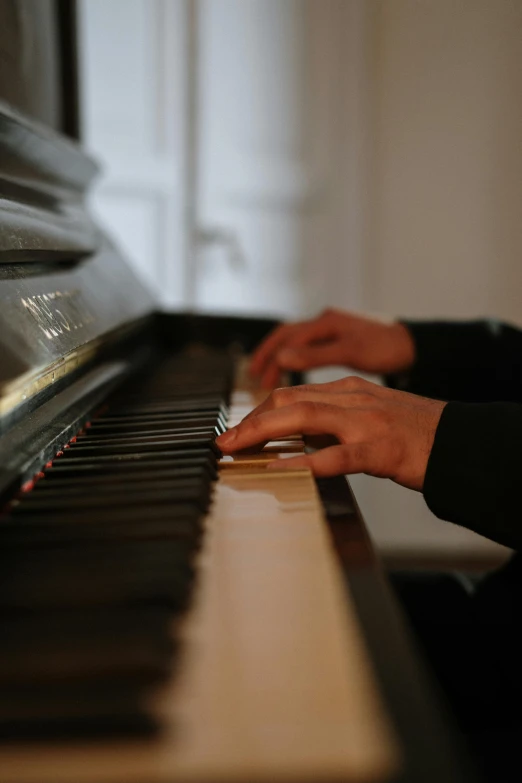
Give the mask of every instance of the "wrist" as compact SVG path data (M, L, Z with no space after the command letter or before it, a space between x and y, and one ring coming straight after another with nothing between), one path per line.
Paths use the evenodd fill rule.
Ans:
M415 362L416 356L415 343L412 334L406 325L400 322L396 322L390 326L394 348L394 367L393 372L398 374L407 372L411 369Z

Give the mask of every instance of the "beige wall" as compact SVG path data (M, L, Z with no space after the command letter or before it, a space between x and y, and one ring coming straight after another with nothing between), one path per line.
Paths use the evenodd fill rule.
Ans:
M364 263L364 306L370 310L416 317L471 317L489 314L522 323L522 1L516 0L368 0L370 67L366 75L372 108L367 121L369 140L369 196L367 208L367 239ZM382 482L358 478L359 494L371 527L382 546L401 549L416 548L481 550L484 541L432 518L420 497Z
M491 313L522 322L522 2L518 0L381 0L376 4L373 29L374 63L373 180L370 242L366 281L367 304L372 308L422 317L430 314L466 317Z

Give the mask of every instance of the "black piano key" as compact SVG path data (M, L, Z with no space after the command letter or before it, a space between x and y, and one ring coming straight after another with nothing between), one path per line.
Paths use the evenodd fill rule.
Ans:
M196 465L208 465L210 471L215 470L216 461L215 456L209 448L195 448L190 450L184 449L169 450L156 453L152 451L139 451L130 453L102 454L98 453L90 456L81 456L69 449L53 462L52 468L47 470L65 470L66 466L80 469L104 472L110 470L127 470L144 468L149 469L153 466L164 467L176 464L180 466L192 467Z
M193 577L193 570L190 564L190 551L182 542L158 539L135 542L105 542L101 545L59 546L45 550L45 559L38 547L21 550L6 549L0 553L0 571L1 575L0 610L35 610L45 608L65 608L107 606L163 606L178 610L185 607Z
M178 478L172 473L166 477L151 475L140 481L134 481L124 476L102 481L92 477L88 482L77 480L73 482L68 480L57 482L38 481L30 493L24 495L12 505L33 501L37 498L54 499L61 500L67 498L76 499L93 495L102 496L121 493L152 492L159 490L177 490L185 493L186 499L196 499L201 495L209 496L211 489L210 482L204 479L204 474L186 478Z
M221 433L219 429L214 425L205 427L193 427L165 428L161 430L148 430L135 432L133 431L128 432L106 433L97 431L93 432L91 431L87 434L79 435L71 446L76 449L80 446L90 445L120 444L133 443L138 444L142 442L161 442L171 439L175 440L205 438L211 440Z
M93 481L99 477L101 481L110 481L111 477L128 478L132 481L146 480L161 472L169 475L174 471L179 475L193 475L194 471L203 472L208 480L214 480L217 476L217 462L213 454L203 458L186 459L179 461L170 458L163 461L157 459L158 454L148 454L152 459L128 460L123 459L111 460L96 460L79 458L62 462L56 460L51 467L47 468L42 483L54 483L54 481L86 480L88 479Z
M123 426L144 423L163 423L161 422L183 423L187 421L204 421L208 420L212 422L216 420L226 422L227 416L220 407L212 410L202 411L198 413L191 409L176 412L166 413L162 411L158 412L136 413L124 415L111 415L112 411L98 417L89 424L89 429L93 428L112 427Z
M22 498L18 504L13 504L0 520L0 533L3 543L12 546L21 541L30 541L33 535L35 541L60 540L60 536L69 540L87 540L127 538L184 537L197 542L202 529L202 520L210 502L211 485L207 484L204 488L197 485L190 488L181 487L172 491L168 488L160 492L152 491L127 497L120 491L98 496L67 495L61 500L52 496L48 499L47 493L40 493L34 501L30 497Z
M153 377L139 379L137 383L130 384L114 393L115 399L123 399L137 395L142 396L152 395L156 398L168 394L174 397L186 398L188 393L193 392L200 398L209 395L224 394L229 384L229 378L216 368L212 378L212 369L209 365L205 368L184 368L171 366L157 370Z
M124 433L135 434L143 432L148 433L167 431L182 431L188 428L215 428L218 434L224 431L226 426L223 420L214 416L210 417L178 419L162 418L156 420L152 419L143 419L132 421L124 421L119 423L109 422L97 422L93 423L86 433L78 436L78 440L86 435L92 436Z
M74 477L103 477L120 476L138 477L155 475L156 471L179 471L180 477L185 470L185 475L195 470L202 471L213 480L217 475L215 455L205 452L191 456L190 453L179 456L181 452L173 452L168 458L164 453L159 460L157 454L145 454L142 459L127 459L127 455L118 455L118 459L92 459L76 458L63 461L57 459L45 470L44 481L52 481L53 479L68 480Z
M151 430L166 429L183 429L188 427L197 428L211 428L224 423L224 418L216 415L208 416L195 416L193 415L182 418L178 417L173 417L163 414L160 416L143 416L127 418L117 421L94 421L81 435L88 434L92 434L96 431L111 431L128 430L132 431L147 428Z
M53 468L48 469L35 485L34 491L51 491L70 488L72 490L77 487L79 491L83 488L110 484L114 486L144 483L156 480L161 481L166 481L175 485L182 485L196 481L200 481L207 486L212 479L204 464L191 467L165 467L164 463L160 463L161 467L154 467L149 470L141 469L137 471L107 471L92 474L87 472L81 474L75 473L73 482L72 477L67 477L67 471L61 473Z
M170 613L164 609L122 608L116 610L105 607L97 609L50 611L35 613L0 615L0 685L26 681L32 683L69 680L80 677L94 680L111 675L125 675L140 679L154 680L167 675L174 651L174 645L170 632Z
M205 512L210 502L219 453L213 439L226 429L233 363L229 356L212 353L200 355L178 354L164 358L150 373L130 380L108 400L105 409L47 466L31 491L23 493L0 520L0 637L8 642L0 649L0 734L7 736L55 736L150 730L156 726L148 707L151 685L165 677L173 659L170 616L186 608L194 580L194 557L199 546ZM148 613L161 611L160 624L147 623Z
M5 530L5 519L16 520L18 525L72 524L104 524L108 525L123 522L140 522L144 525L157 518L171 520L172 524L184 522L189 529L197 524L202 512L199 502L181 501L175 504L171 501L164 502L151 500L150 504L139 505L135 503L127 505L123 503L87 506L82 507L78 504L71 504L62 509L46 503L30 505L21 504L11 508L8 515L0 520L0 530Z
M169 487L168 485L136 488L129 485L125 490L114 491L109 487L103 492L89 492L80 494L76 493L72 494L60 493L50 496L37 493L32 493L25 498L12 504L10 510L10 514L56 514L73 513L77 510L83 514L88 509L119 507L126 508L130 505L141 509L145 519L149 508L155 505L169 505L178 510L181 504L188 508L193 508L199 511L205 510L208 500L208 493L203 493L200 486Z
M5 740L20 739L24 740L78 737L99 737L135 734L152 734L158 730L159 725L147 702L148 689L142 685L137 685L126 680L101 681L96 687L89 681L43 684L5 685L0 688L0 738Z
M109 443L90 446L82 443L73 443L64 453L62 459L91 456L98 458L102 456L132 455L136 453L136 458L147 452L166 452L174 450L205 449L220 453L214 442L214 438L207 435L191 435L169 436L165 439L157 438L146 440L138 440L127 443Z
M168 401L161 404L157 411L158 404L152 407L149 405L147 410L133 410L126 413L122 407L130 407L112 405L97 416L90 422L89 426L102 423L115 424L144 419L149 420L157 420L166 419L176 421L183 421L188 419L217 418L227 419L229 411L228 407L222 404L214 404L199 410L194 404L168 410L162 409L172 407Z
M202 389L196 385L188 386L182 391L175 387L160 389L145 388L112 396L108 402L108 407L112 409L128 409L140 406L160 407L167 406L174 410L185 410L191 407L194 410L214 408L226 405L226 394L221 387L208 388Z
M220 399L213 399L206 403L190 400L174 402L152 403L144 403L132 405L111 406L107 414L99 417L100 421L115 419L132 415L169 414L178 412L189 411L193 414L208 411L220 410L226 416L228 412L226 408L222 406Z
M2 531L2 545L5 551L29 546L44 549L52 545L110 542L142 541L159 539L170 540L188 540L194 550L197 546L202 525L196 520L176 519L160 517L148 520L146 525L140 520L120 522L85 524L42 524L41 521L31 524L24 520L24 525L17 524L18 520L7 518L5 527Z

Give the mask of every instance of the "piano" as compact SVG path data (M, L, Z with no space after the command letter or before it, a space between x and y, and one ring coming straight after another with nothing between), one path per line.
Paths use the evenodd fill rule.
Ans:
M248 412L262 396L245 373L246 356L276 323L269 319L161 312L116 248L90 217L85 201L97 168L77 142L4 101L0 102L0 780L10 783L223 783L328 783L464 781L474 780L468 761L390 592L351 489L344 478L316 481L307 471L265 472L267 462L304 450L299 436L269 445L262 452L223 459L215 445L215 436ZM62 54L73 52L71 24L61 27ZM73 3L57 3L62 19L69 19Z

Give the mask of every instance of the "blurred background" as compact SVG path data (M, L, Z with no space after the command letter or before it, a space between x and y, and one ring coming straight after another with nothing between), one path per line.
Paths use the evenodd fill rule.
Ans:
M274 314L288 318L307 317L327 306L368 311L390 316L472 318L493 315L522 325L522 3L517 0L79 0L83 139L102 164L104 173L93 196L93 208L166 307L206 311ZM499 546L432 517L420 496L386 482L357 476L351 481L374 539L389 564L491 564L506 554ZM337 377L341 371L334 370L314 376L318 379Z

